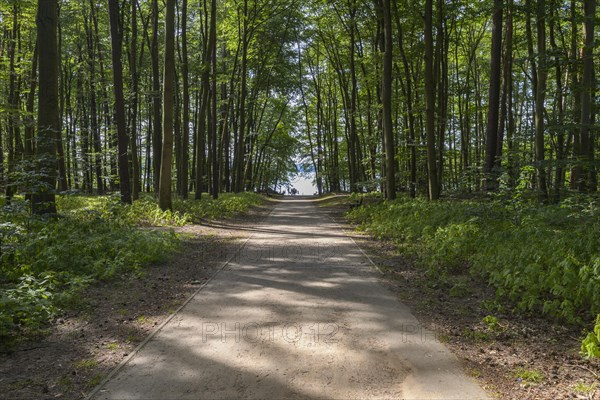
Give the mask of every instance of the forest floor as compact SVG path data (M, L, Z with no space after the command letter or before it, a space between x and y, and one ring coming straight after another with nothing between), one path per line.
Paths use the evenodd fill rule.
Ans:
M236 219L182 227L175 230L187 235L183 248L171 261L144 269L142 274L125 276L121 279L96 285L86 291L83 301L66 314L53 321L46 336L0 356L0 398L82 398L133 351L153 331L206 281L210 279L251 233L251 229L272 210L274 203L268 202L249 214ZM366 252L384 273L380 281L397 295L399 300L407 305L425 328L436 333L436 337L454 352L461 361L467 373L476 378L488 393L499 398L522 399L600 399L599 363L583 361L578 353L580 331L536 317L494 313L496 320L481 321L490 313L484 307L485 301L494 299L494 294L487 285L468 276L454 278L468 282L470 290L468 296L453 296L426 276L425 270L397 253L393 244L374 240L365 235L354 233L353 227L344 223L343 213L348 210L348 204L335 200L323 202L324 208Z
M172 229L184 236L181 250L166 262L145 268L138 274L132 273L88 288L71 310L55 319L46 330L46 336L24 344L8 353L0 354L0 399L81 399L125 358L194 292L217 271L228 257L236 251L249 233L247 229L267 215L274 204L267 202L244 215L221 221L209 221L201 225L189 225Z
M341 197L327 199L322 204L383 272L383 281L413 313L426 328L437 333L437 338L444 343L459 357L468 373L477 379L487 392L500 399L600 399L600 360L584 360L579 354L581 346L581 328L560 324L538 316L511 313L509 304L505 313L491 312L485 308L486 302L493 302L496 298L493 290L486 283L469 275L455 275L450 278L457 282L464 282L469 289L463 293L449 293L447 287L439 284L416 262L401 255L393 243L374 239L368 235L357 232L353 226L345 222L344 214L348 209L348 202Z

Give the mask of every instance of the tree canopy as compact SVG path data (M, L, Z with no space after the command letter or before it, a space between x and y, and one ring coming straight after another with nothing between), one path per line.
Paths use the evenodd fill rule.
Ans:
M282 190L301 171L312 171L318 193L382 191L390 199L397 191L434 198L449 194L507 190L525 184L544 202L555 202L573 192L597 191L597 80L597 15L595 1L506 0L465 2L378 0L214 0L162 2L155 0L129 0L121 2L58 1L56 26L37 25L51 31L36 35L36 6L43 8L46 2L4 0L0 5L0 70L3 78L0 127L0 178L5 196L72 191L99 194L122 190L124 202L144 191L158 194L160 181L164 197L196 195L228 192ZM42 118L50 80L58 84L58 124L49 143ZM55 36L58 48L50 63L57 66L56 78L49 77L45 65L47 46L39 42ZM169 62L173 44L173 70ZM166 197L162 207L171 207Z

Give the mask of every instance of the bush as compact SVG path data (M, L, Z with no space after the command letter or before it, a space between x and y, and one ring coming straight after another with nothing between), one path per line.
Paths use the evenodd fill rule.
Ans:
M522 311L541 312L569 323L589 323L600 311L600 210L596 199L583 197L568 200L559 205L544 206L519 200L473 201L446 200L435 202L402 198L397 201L355 208L347 216L361 228L377 237L395 241L402 252L419 258L426 266L436 272L433 276L463 271L483 277L496 289L498 297L512 301Z
M214 200L207 195L203 197L201 201L187 200L175 200L172 207L179 213L186 216L190 222L198 223L205 219L227 218L239 214L247 212L251 207L259 205L263 202L263 197L254 193L242 193L236 194L226 193L220 195L218 200Z
M147 229L152 226L179 226L206 219L228 217L248 211L251 206L260 204L263 198L255 193L221 195L217 201L205 197L202 201L186 200L175 200L173 211L162 211L153 197L148 195L130 205L121 204L118 196L98 196L66 195L57 197L57 207L60 217L53 219L42 219L30 216L28 203L22 199L14 199L9 205L1 204L0 215L0 343L11 344L20 336L27 336L40 330L48 320L60 312L63 305L71 304L86 286L98 280L107 280L125 273L136 271L145 266L163 259L178 247L178 238L173 231Z

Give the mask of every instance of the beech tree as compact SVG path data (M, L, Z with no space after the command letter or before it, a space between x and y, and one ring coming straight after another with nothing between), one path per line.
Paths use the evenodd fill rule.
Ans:
M496 188L498 176L498 171L495 170L497 166L499 134L500 90L501 92L501 73L502 67L501 63L502 51L502 32L503 4L503 0L495 0L492 21L491 54L490 80L489 87L488 114L486 132L486 155L484 171L487 175L486 179L488 191Z
M60 117L58 87L58 1L54 0L38 0L36 23L37 27L37 42L39 46L39 88L37 122L38 129L36 143L36 173L41 177L39 182L32 190L31 207L33 214L56 214L55 194L56 176L56 132L60 132Z
M120 192L122 201L129 204L132 203L130 185L128 145L128 138L126 128L125 105L123 83L123 70L121 57L122 51L122 34L120 25L119 4L118 0L109 0L109 9L112 51L113 75L113 87L115 99L115 106L116 124L118 140L118 152L119 182Z
M172 209L171 183L172 181L172 158L173 148L174 102L175 60L175 0L167 0L165 12L165 37L164 68L162 109L163 121L163 142L161 161L159 195L159 205L162 210L167 210Z
M386 184L385 191L387 199L392 200L396 198L395 177L395 150L394 137L392 123L392 70L393 66L392 23L390 0L381 0L384 28L384 62L382 86L383 119L384 141L386 160L385 177L386 175Z

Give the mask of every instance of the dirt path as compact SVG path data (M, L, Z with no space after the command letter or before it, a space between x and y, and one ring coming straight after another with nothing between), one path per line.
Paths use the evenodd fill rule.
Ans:
M170 398L422 398L465 399L487 398L484 391L470 378L463 373L456 358L429 332L424 330L407 308L379 283L377 272L353 241L311 201L283 201L276 206L270 216L255 228L252 237L228 265L106 383L92 393L97 399Z

